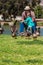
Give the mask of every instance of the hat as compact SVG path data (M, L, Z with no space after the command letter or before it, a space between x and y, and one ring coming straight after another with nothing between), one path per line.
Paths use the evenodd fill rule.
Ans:
M23 9L26 10L30 10L30 8L31 7L27 6Z

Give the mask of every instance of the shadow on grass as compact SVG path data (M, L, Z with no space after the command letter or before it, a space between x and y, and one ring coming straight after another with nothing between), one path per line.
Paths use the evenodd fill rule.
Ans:
M9 60L5 59L3 59L2 62L9 63L18 64L16 63L20 64L20 62L16 61Z
M27 44L25 45L30 44L28 45L38 44L43 45L43 41L39 40L34 40L32 41L17 41L18 44Z
M32 60L22 61L24 64L26 61L27 64L31 63L35 64L33 63L43 63L43 60L42 60L30 59ZM18 61L6 60L7 59L1 61L7 63L19 64L20 65L20 62Z
M29 64L30 63L43 63L43 61L42 60L38 60L35 59L31 60L24 61Z

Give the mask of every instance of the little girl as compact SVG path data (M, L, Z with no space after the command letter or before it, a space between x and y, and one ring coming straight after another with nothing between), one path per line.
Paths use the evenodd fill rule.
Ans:
M32 19L32 17L30 17L30 12L27 13L27 17L24 21L28 26L27 31L29 31L29 28L32 29L32 33L33 35L36 31L35 25Z

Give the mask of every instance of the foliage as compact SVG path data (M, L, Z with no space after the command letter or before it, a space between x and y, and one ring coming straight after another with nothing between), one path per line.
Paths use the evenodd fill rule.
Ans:
M4 13L7 10L9 14L14 14L14 15L18 15L21 14L22 11L23 11L23 9L28 4L27 0L0 0L0 10L2 12L4 8ZM20 13L19 12L20 12Z
M5 15L4 16L6 19L6 13L9 17L9 15L13 14L15 18L16 15L21 15L21 14L23 10L26 5L29 5L35 9L36 18L38 18L43 17L43 15L40 14L43 14L42 9L40 6L35 6L40 3L41 0L32 0L31 5L29 0L0 0L0 12ZM7 10L7 14L6 12Z
M43 10L41 6L39 5L37 5L34 9L36 17L37 18L43 18L43 13L42 15L43 11Z
M34 7L42 1L40 0L32 0L32 6Z

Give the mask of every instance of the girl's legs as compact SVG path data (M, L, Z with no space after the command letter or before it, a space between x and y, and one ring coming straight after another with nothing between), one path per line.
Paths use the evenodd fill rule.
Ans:
M32 29L33 28L29 27L27 29L27 36L33 35L32 34Z
M36 27L34 26L32 26L32 34L36 33Z

